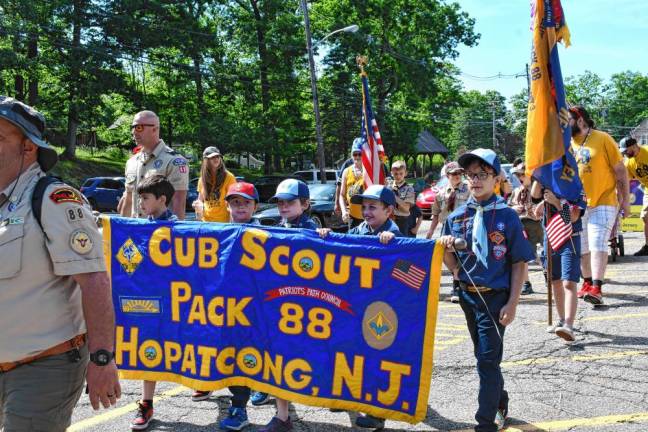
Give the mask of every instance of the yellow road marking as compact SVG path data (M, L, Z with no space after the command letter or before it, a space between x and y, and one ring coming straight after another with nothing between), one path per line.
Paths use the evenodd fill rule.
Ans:
M560 356L556 357L548 357L534 358L512 361L502 362L501 367L509 367L527 365L545 364L568 360L576 362L584 362L598 360L615 359L633 356L648 355L648 350L632 350L634 351L615 352L611 352L600 354L580 355L576 355L569 357Z
M582 318L578 321L597 321L614 320L630 318L648 317L648 313L628 313L630 314L613 315L597 316Z
M465 315L463 314L445 314L444 317L459 318L465 318Z
M637 413L614 415L586 418L579 418L536 423L505 428L505 430L510 432L519 431L551 431L568 430L577 427L591 427L633 422L641 422L648 421L648 413Z
M456 337L448 340L436 341L435 344L438 345L446 346L455 345L460 343L466 339L468 338L466 337Z
M121 416L129 412L135 411L137 408L137 403L131 403L122 407L116 408L86 419L80 421L71 425L67 430L67 432L77 432L85 429L108 421ZM158 396L154 397L154 402L166 399L179 394L189 389L183 386L177 386L162 393Z
M456 329L457 330L464 330L466 329L466 325L459 325L442 323L438 323L437 326L438 328L442 328L446 330Z

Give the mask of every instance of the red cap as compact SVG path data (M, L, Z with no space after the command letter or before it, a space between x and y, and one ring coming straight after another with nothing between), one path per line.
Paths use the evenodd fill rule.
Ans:
M254 185L250 183L244 182L238 182L231 185L228 189L225 199L228 200L233 196L241 196L245 198L253 200L257 202L259 201L259 196L257 191Z

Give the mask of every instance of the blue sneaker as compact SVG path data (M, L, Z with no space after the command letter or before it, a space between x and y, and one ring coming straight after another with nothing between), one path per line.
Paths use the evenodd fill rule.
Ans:
M219 427L223 430L229 430L240 431L249 424L247 413L245 408L240 408L230 407L228 413L228 417L219 423Z
M263 405L267 403L271 400L271 396L267 393L260 392L256 391L252 391L250 398L252 405L257 406Z

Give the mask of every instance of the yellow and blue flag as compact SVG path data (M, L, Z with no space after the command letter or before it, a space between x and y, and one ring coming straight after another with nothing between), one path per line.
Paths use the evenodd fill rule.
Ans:
M581 200L582 188L575 159L570 150L571 132L557 45L561 40L567 48L570 43L570 34L565 19L560 0L536 0L532 5L532 21L533 39L531 61L531 91L529 97L525 156L527 173L533 175L545 187L553 191L557 196L574 202Z

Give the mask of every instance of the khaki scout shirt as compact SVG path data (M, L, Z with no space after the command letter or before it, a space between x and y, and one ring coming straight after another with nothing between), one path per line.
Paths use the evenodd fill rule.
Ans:
M45 191L42 202L42 231L32 212L31 197L38 179L44 175L38 164L34 163L19 178L17 182L12 182L0 195L0 362L17 361L37 354L87 331L81 301L81 290L71 275L105 271L102 240L89 206L84 204L81 194L74 189L61 183L50 185Z
M139 196L137 193L137 187L142 180L152 175L163 175L173 186L176 191L183 191L188 189L189 175L189 168L186 159L173 150L161 140L151 154L147 153L143 150L133 156L127 161L125 170L126 186L127 190L132 192L132 203L131 214L135 217L145 218L146 216L141 210L139 203Z
M435 196L435 200L431 206L431 214L439 216L439 223L443 224L447 218L447 217L450 212L448 206L448 200L454 189L449 183L446 188L442 190ZM467 183L462 181L456 188L455 202L453 210L458 208L467 202L470 197L470 192Z

